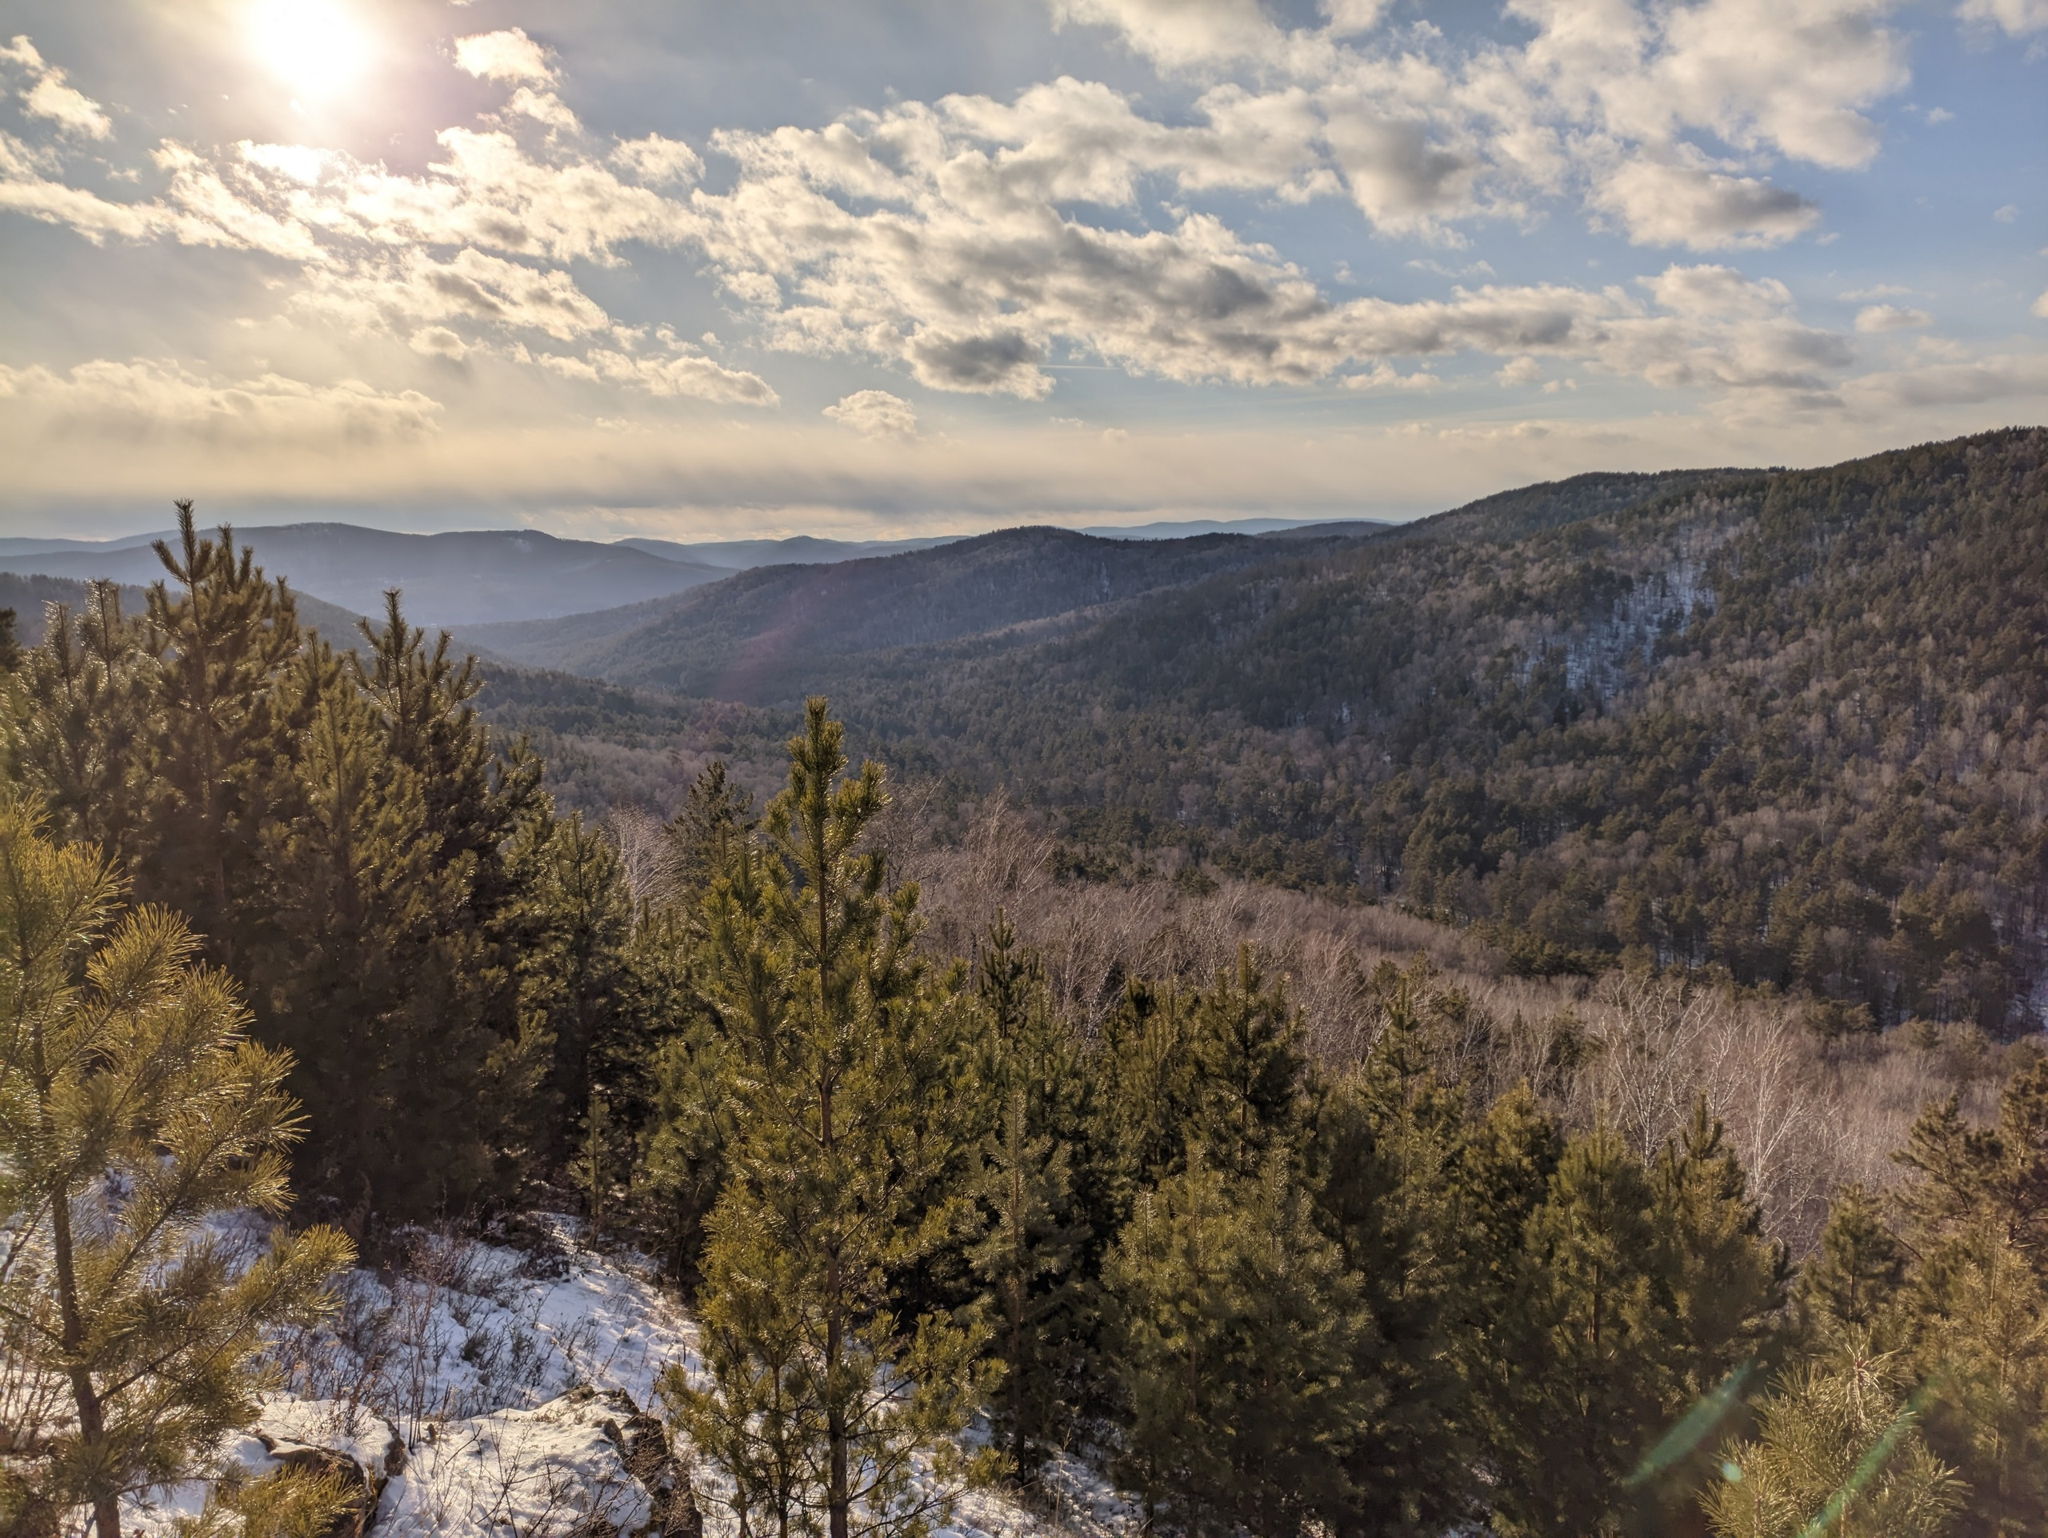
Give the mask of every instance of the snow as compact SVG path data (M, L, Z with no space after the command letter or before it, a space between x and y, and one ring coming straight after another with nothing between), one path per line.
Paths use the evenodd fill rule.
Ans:
M523 1220L529 1231L515 1244L417 1234L399 1267L351 1270L338 1284L342 1308L323 1328L275 1343L286 1391L267 1398L256 1424L221 1450L221 1460L259 1476L280 1466L264 1445L334 1448L372 1471L393 1466L393 1438L404 1446L380 1498L374 1533L395 1537L552 1538L646 1531L656 1515L648 1491L626 1466L634 1413L662 1416L656 1381L673 1364L699 1374L696 1326L643 1257L591 1247L576 1219L544 1213ZM1081 1460L1061 1457L1044 1472L1038 1512L997 1490L969 1493L936 1538L1101 1538L1140 1531L1143 1515ZM156 1537L203 1506L204 1486L193 1482L129 1504L136 1532ZM718 1498L727 1486L717 1468L678 1447L704 1518L705 1538L732 1538L738 1526Z

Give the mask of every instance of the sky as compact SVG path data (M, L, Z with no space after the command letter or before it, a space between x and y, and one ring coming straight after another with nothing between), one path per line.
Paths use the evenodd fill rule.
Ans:
M1405 517L1580 470L1821 463L1996 426L2048 422L2048 0L749 0L10 0L0 46L0 533L99 537L162 528L174 496L244 525L329 518L418 531L527 525L584 537L874 536L1193 517Z

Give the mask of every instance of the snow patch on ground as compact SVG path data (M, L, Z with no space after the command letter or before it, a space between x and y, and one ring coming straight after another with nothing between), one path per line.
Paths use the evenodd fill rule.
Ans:
M341 1309L324 1327L275 1343L287 1391L269 1399L255 1428L222 1450L223 1458L258 1476L278 1466L258 1437L343 1451L367 1469L384 1469L394 1429L404 1448L403 1465L384 1485L374 1532L400 1538L551 1538L645 1531L655 1516L647 1488L628 1468L629 1423L635 1411L661 1416L657 1380L672 1364L700 1373L696 1327L644 1258L591 1247L575 1219L542 1213L522 1220L526 1232L498 1243L421 1234L398 1266L351 1271L340 1282ZM1061 1458L1046 1469L1032 1507L995 1490L969 1494L937 1538L1104 1538L1139 1532L1143 1514L1078 1459ZM679 1446L710 1538L732 1538L738 1527L719 1498L726 1485L716 1468ZM203 1506L204 1488L194 1483L131 1504L137 1532L156 1536Z

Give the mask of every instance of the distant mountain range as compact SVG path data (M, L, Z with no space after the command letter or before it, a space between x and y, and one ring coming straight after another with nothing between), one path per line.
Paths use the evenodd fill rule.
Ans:
M1824 1030L1918 1018L2035 1030L2048 1018L2048 825L2040 793L2048 723L2048 429L2012 429L1813 470L1591 475L1515 491L1373 536L1221 536L1147 544L1025 529L881 559L756 571L628 611L526 626L522 658L589 676L500 674L495 717L540 742L565 802L674 805L682 784L667 768L724 756L765 791L803 695L828 693L853 745L956 803L999 790L1050 819L1066 871L1136 880L1161 870L1216 871L1381 900L1481 926L1528 972L1592 972L1621 954L1833 999L1849 1011ZM516 626L474 633L510 647Z
M666 598L744 571L768 566L825 565L924 550L968 540L974 536L950 535L908 540L846 541L813 537L699 542L633 538L610 543L564 538L533 530L495 530L433 534L396 533L340 523L307 523L235 529L269 573L285 576L297 590L359 614L381 612L386 590L399 589L414 622L450 627L557 618ZM102 542L21 536L0 538L0 573L147 585L162 574L152 546L158 534ZM1160 541L1217 532L1251 535L1314 534L1316 526L1283 519L1252 519L1233 524L1209 520L1087 531L1122 540ZM1341 526L1346 533L1371 532L1385 525L1355 521Z

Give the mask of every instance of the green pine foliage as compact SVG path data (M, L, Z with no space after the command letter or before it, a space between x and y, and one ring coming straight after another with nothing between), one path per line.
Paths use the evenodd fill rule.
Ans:
M131 873L137 896L187 913L211 962L230 967L246 987L255 1038L293 1052L292 1091L309 1109L309 1133L294 1155L299 1194L362 1232L506 1201L533 1175L560 1171L574 1155L595 1081L616 1079L623 1110L639 1118L646 1095L641 1044L662 990L644 983L616 854L589 830L554 817L532 755L496 739L476 711L476 669L404 621L394 594L380 625L363 625L357 653L338 654L299 624L293 595L265 577L228 531L202 536L189 504L179 504L180 535L158 551L166 572L138 618L123 614L117 590L97 584L79 614L56 609L6 680L4 760L12 779L47 808L56 835L99 843Z
M952 1233L967 1202L964 1191L934 1202L932 1173L950 1160L947 1106L917 1092L934 1087L933 1065L955 1054L968 1014L954 979L933 977L915 954L916 888L888 889L885 862L865 841L885 798L877 767L846 777L840 729L817 700L791 750L790 786L768 809L758 839L732 859L710 897L707 990L723 1023L725 1070L715 1088L732 1103L725 1185L709 1221L701 1304L708 1386L671 1377L667 1390L693 1440L724 1467L751 1522L785 1530L919 1535L944 1518L955 1482L968 1476L954 1438L992 1387L976 1323L933 1313L897 1318L888 1279ZM935 1479L913 1484L914 1459L926 1462Z
M1340 1520L1352 1507L1345 1453L1381 1402L1385 1389L1362 1367L1374 1345L1371 1322L1340 1248L1319 1231L1305 1193L1281 1156L1250 1175L1228 1173L1197 1158L1144 1195L1103 1270L1115 1364L1127 1417L1121 1466L1170 1529L1217 1536L1242 1530L1285 1538Z
M1875 1350L1867 1334L1850 1326L1829 1339L1822 1353L1790 1374L1760 1405L1757 1435L1728 1452L1722 1476L1707 1495L1706 1509L1718 1538L1932 1538L1959 1531L1955 1518L1965 1503L1965 1486L1928 1449L1920 1428L1919 1394L1898 1355Z
M284 1153L302 1126L284 1087L290 1060L246 1038L247 1014L227 977L196 962L197 941L181 919L160 907L127 908L120 880L91 848L53 845L18 799L0 801L0 1354L9 1391L8 1457L0 1468L0 1524L13 1533L53 1529L70 1508L86 1507L101 1538L120 1538L122 1496L199 1471L222 1434L248 1420L261 1379L252 1366L267 1329L312 1322L326 1306L325 1280L353 1257L340 1233L319 1227L279 1241L246 1268L204 1226L209 1218L237 1207L276 1217L290 1204Z

